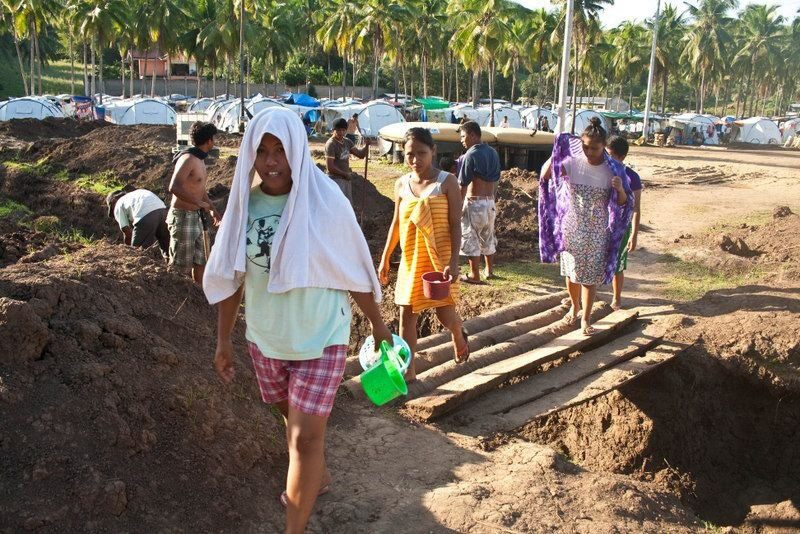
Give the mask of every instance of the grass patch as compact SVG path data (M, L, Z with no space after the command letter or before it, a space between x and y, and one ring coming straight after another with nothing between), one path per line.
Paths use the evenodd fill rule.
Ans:
M84 245L90 245L97 241L93 235L88 236L78 229L64 225L57 216L49 215L38 217L24 224L35 231L46 233L62 241Z
M712 268L699 262L682 260L673 256L666 258L666 263L670 264L673 275L667 279L664 294L666 298L678 301L690 301L697 300L710 291L744 285L748 282L759 277L760 270L755 268L747 272L739 273L730 273L717 269Z
M42 91L47 94L70 93L70 74L71 70L69 60L60 60L43 65L42 72ZM4 100L10 97L21 97L25 94L18 64L14 54L0 61L0 100ZM78 94L83 94L83 64L76 60L74 67L74 91ZM26 67L26 79L30 73ZM36 79L38 80L38 71Z
M11 216L23 216L31 213L31 210L26 206L13 200L0 196L0 218Z
M33 163L29 162L9 161L3 162L3 165L9 170L28 173L38 176L42 176L51 172L51 167L47 162L47 158L43 158Z
M92 175L84 174L80 175L75 181L76 185L102 195L105 195L126 185L120 181L112 171L103 171Z
M767 224L773 220L772 211L755 211L742 216L737 217L734 219L728 219L719 221L709 226L703 230L703 234L714 234L731 230L740 227L744 224L750 227L755 226L760 226Z
M538 286L563 286L563 277L560 277L559 265L540 263L534 260L511 260L500 262L494 269L497 278L489 281L488 285L473 285L464 283L460 284L460 291L464 293L474 292L479 293L495 293L499 290L515 292L523 287ZM468 266L462 265L461 274L469 274Z

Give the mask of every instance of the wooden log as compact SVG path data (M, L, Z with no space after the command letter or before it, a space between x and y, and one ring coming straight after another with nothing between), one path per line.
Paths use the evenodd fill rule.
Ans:
M568 312L569 304L562 303L557 306L531 316L525 317L509 323L501 324L473 334L468 329L470 350L474 354L484 348L507 341L560 320ZM417 353L415 357L415 367L418 375L432 368L453 360L454 352L452 341L448 332L447 342Z
M498 343L484 345L483 349L472 352L469 360L462 364L456 364L452 357L452 346L448 358L440 365L417 375L417 380L409 385L409 391L406 399L412 399L427 394L443 384L496 362L508 358L527 352L545 344L558 337L576 329L577 325L569 325L560 320L568 310L568 306L564 306L555 309L555 314L549 310L537 316L547 315L549 322L537 329L514 337ZM610 306L601 300L593 304L592 320L595 322L610 312ZM470 336L470 346L473 347L473 340Z
M531 403L519 407L506 414L506 418L512 423L517 423L517 428L533 420L547 416L577 405L606 394L638 378L675 358L691 345L670 342L624 362L587 377L550 395L541 398Z
M628 310L620 310L612 313L594 324L597 333L591 336L584 336L580 330L575 330L555 339L543 346L528 352L494 363L444 384L433 391L430 395L411 400L405 404L405 411L413 417L429 421L446 413L517 375L531 370L545 363L583 349L592 344L603 343L616 336L617 332L637 318L639 312Z
M474 334L501 324L508 323L541 312L559 304L568 295L566 291L561 291L556 293L542 296L523 301L513 303L465 321L463 326L469 334ZM450 333L445 331L422 338L417 343L417 353L442 344L450 343Z
M469 435L486 435L500 431L510 431L528 422L514 415L524 411L515 409L552 394L585 378L638 356L653 348L663 337L663 328L652 326L643 331L637 330L600 347L581 354L554 368L506 388L491 391L448 416L458 417L462 427L459 432Z

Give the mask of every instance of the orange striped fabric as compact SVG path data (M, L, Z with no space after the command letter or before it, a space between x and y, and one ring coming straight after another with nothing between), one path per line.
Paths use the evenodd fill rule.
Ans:
M427 299L423 294L422 275L427 272L440 271L449 264L451 256L451 238L449 222L449 207L446 195L435 195L422 198L405 197L401 200L399 233L402 252L395 291L395 301L396 305L411 306L414 314L426 309L446 306L455 304L454 298L458 295L458 284L454 282L451 286L450 296L442 300Z

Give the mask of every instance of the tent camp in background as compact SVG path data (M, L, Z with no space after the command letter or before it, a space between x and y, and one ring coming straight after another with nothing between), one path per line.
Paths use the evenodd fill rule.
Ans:
M353 114L357 114L362 136L376 138L381 127L400 122L406 122L402 113L392 105L384 101L374 101L364 104L355 104L336 106L324 107L320 110L329 130L333 122L339 118L350 119Z
M105 119L114 124L123 125L146 124L175 125L176 121L176 114L175 110L162 100L148 98L143 99L127 99L108 102L105 107Z
M702 137L702 144L711 145L718 145L720 141L716 131L715 120L719 120L711 117L692 113L684 113L670 118L668 122L671 127L682 131L680 144L694 144L694 140L695 134Z
M58 106L45 97L25 97L13 99L0 103L0 120L6 120L27 118L36 119L43 119L47 117L64 117L64 114Z
M238 131L241 114L241 99L235 99L229 101L219 108L215 114L212 121L219 130L230 133ZM245 122L264 109L271 107L286 107L281 102L263 97L244 100L246 112Z
M524 122L525 127L529 129L542 129L542 118L546 118L548 129L553 130L557 122L557 116L551 110L534 106L535 107L524 108L521 112L521 117Z
M572 110L566 110L564 127L560 129L560 131L570 133L574 131L575 135L580 135L590 123L591 119L594 117L599 117L604 128L608 131L609 127L608 121L599 113L593 110L579 109L575 113L575 126L573 131L573 114ZM556 128L559 122L557 119L556 124Z
M202 112L208 109L208 108L214 101L214 99L206 97L198 99L191 103L187 110L189 112Z
M772 121L766 118L760 117L753 117L748 119L740 120L734 122L733 131L731 136L733 141L752 144L767 144L780 145L782 137L777 125Z

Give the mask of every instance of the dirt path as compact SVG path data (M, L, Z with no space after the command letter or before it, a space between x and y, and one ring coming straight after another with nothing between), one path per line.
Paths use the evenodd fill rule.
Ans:
M663 297L670 292L670 280L676 276L676 259L699 260L696 242L687 243L686 236L708 241L715 238L708 230L713 226L734 227L746 222L759 223L771 219L772 212L777 206L786 205L795 213L800 212L800 152L723 150L719 149L667 149L633 147L626 162L640 173L644 181L641 227L637 251L630 255L625 284L625 298L628 306L651 306L656 314L671 305L671 300ZM709 173L709 169L720 176L721 182L708 184L690 183L697 177ZM610 298L609 288L600 293Z

